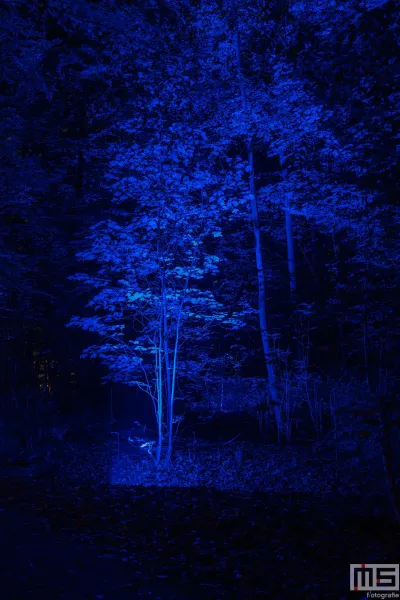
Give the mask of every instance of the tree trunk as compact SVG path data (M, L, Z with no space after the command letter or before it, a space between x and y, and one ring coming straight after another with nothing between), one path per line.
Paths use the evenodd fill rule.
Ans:
M272 404L273 404L278 436L280 442L281 416L280 400L276 380L276 375L269 341L269 337L267 317L265 276L264 272L261 239L261 232L259 220L257 200L255 185L254 158L251 141L248 142L248 157L250 169L250 179L251 201L252 218L255 243L256 262L258 283L258 310L261 335L264 355L268 377L269 388Z
M177 374L178 358L178 354L180 335L181 321L183 308L191 275L191 270L187 276L183 290L176 321L176 331L174 348L173 353L173 360L171 378L171 394L169 402L169 412L168 435L168 441L167 462L169 462L172 456L173 436L174 405Z
M253 231L255 242L255 249L258 284L258 309L260 329L264 356L268 377L268 385L276 421L278 440L280 443L281 417L281 410L279 394L277 385L275 369L269 339L267 315L265 278L263 262L261 239L261 233L258 210L258 206L255 179L254 156L253 144L250 134L247 142L248 160L250 171L250 190ZM247 108L246 97L242 76L240 48L240 37L238 28L236 23L236 61L242 100L243 109Z
M290 201L285 193L284 201L285 225L287 248L287 256L290 294L293 306L294 313L291 319L289 335L290 339L289 344L293 339L294 343L294 353L298 362L304 361L304 354L302 345L300 340L301 334L299 330L297 321L298 317L296 310L297 306L296 295L297 284L295 270L295 257L293 233L293 220L291 210ZM287 178L286 158L282 150L279 155L282 172L283 181L285 182Z
M157 403L156 412L158 435L156 454L156 464L160 464L162 447L163 437L162 424L163 426L163 391L162 368L162 315L161 317L159 331L159 336L156 358L156 370L157 392Z
M172 418L171 403L171 377L170 358L169 353L168 334L167 311L167 305L165 289L165 276L163 273L162 280L162 299L163 307L162 305L163 319L163 339L164 351L165 367L166 375L167 397L167 402L168 410L167 412L168 426L169 428L169 423Z
M278 436L278 441L280 438L281 421L280 402L276 379L275 368L273 362L269 338L266 301L265 278L263 262L261 239L261 232L259 219L255 180L254 157L253 145L250 136L248 142L248 159L250 170L250 179L251 205L253 229L255 244L256 261L258 285L258 308L259 320L262 343L268 378L269 389L272 403L274 407ZM242 98L243 108L246 108L246 100L242 77L240 47L240 38L238 29L236 26L236 58Z
M285 196L284 202L285 218L287 249L288 268L290 292L293 297L295 293L297 286L295 272L295 258L294 247L293 230L291 209L289 199ZM287 176L286 160L283 151L280 154L280 164L282 169L283 179L285 182Z

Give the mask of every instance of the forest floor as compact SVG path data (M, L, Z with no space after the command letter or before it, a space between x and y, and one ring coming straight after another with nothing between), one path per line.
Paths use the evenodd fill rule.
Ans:
M3 558L0 564L0 600L25 600L30 598L79 600L87 599L124 600L128 598L157 598L161 600L234 599L270 598L339 599L349 598L349 563L397 563L400 555L400 533L386 513L375 509L386 502L375 490L368 503L356 487L345 494L329 486L308 480L308 492L298 471L310 472L308 465L302 470L299 452L295 463L288 449L274 450L274 481L279 481L279 469L285 482L290 480L289 463L299 487L276 485L276 490L259 491L218 490L214 487L165 485L122 485L115 480L115 464L108 465L107 481L99 476L98 469L106 471L106 445L101 449L94 443L84 451L76 446L73 461L56 472L38 468L33 472L3 469L0 491L0 551ZM121 453L117 473L126 473L128 469Z

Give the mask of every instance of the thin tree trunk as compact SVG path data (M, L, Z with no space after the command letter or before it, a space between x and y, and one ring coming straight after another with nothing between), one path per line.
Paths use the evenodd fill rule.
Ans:
M156 464L160 464L162 447L163 437L162 427L163 423L163 393L162 370L162 315L160 316L159 335L156 358L156 370L157 392L157 419L158 437L156 453Z
M251 203L253 227L255 242L256 261L258 282L258 310L261 335L264 355L268 376L269 388L275 415L278 435L278 440L280 440L281 419L281 412L279 395L276 380L276 376L269 339L267 316L266 300L265 277L263 263L261 239L261 232L259 220L255 184L254 161L253 151L251 142L249 142L248 149L248 155L249 165L251 169L250 176Z
M287 256L290 294L293 306L293 314L291 321L289 335L290 339L289 344L293 339L296 359L299 363L304 361L304 354L300 338L302 333L298 329L296 307L297 309L296 294L297 284L295 272L295 257L293 233L293 222L291 210L290 201L285 193L284 204L286 240L287 246ZM287 178L286 158L282 150L279 155L283 179L284 183Z
M177 365L177 358L179 342L181 309L179 312L176 328L176 332L174 352L172 370L172 381L171 394L169 402L169 410L168 433L168 441L167 462L169 462L171 458L172 454L173 438L173 427L174 407L175 387L176 383Z
M170 358L169 353L168 334L167 311L167 306L165 288L165 274L163 274L162 279L162 297L163 327L163 338L164 352L165 364L166 376L167 394L168 416L168 421L171 417L170 405L171 399L171 379Z
M255 179L254 156L253 144L250 135L247 143L248 161L250 169L250 190L253 230L255 242L256 265L257 269L258 285L258 309L260 329L262 341L264 356L268 377L268 382L271 399L274 408L278 437L278 441L280 441L281 420L281 413L280 400L277 386L275 369L273 361L269 338L267 315L265 278L263 262L261 239L261 232L259 218ZM240 47L240 38L238 29L236 25L236 56L237 68L242 98L243 109L246 109L246 97L242 77Z
M168 435L168 441L167 462L169 462L172 456L173 436L173 428L174 406L177 372L177 362L180 334L181 319L183 307L191 275L191 270L187 275L178 312L176 326L176 330L171 378L171 395L169 403L169 412Z
M297 286L295 271L295 257L294 246L293 231L292 216L290 202L287 196L285 198L285 221L286 231L287 253L290 293L294 296ZM284 181L286 180L287 176L286 160L282 151L280 154L280 163Z

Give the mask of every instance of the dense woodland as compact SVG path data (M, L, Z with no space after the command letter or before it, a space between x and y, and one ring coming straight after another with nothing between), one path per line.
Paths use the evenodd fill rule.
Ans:
M108 520L123 537L129 529L128 499L88 492L62 491L65 481L168 486L171 498L143 495L132 531L141 531L142 569L152 582L168 577L142 557L154 555L152 531L162 531L160 516L175 527L175 550L190 556L200 537L187 550L180 527L213 536L221 521L236 514L232 545L249 553L232 581L232 557L224 559L229 526L221 534L218 566L211 576L201 562L191 581L199 589L214 577L202 598L285 597L280 582L260 579L267 563L277 576L289 555L300 564L314 546L320 554L312 578L300 574L293 589L299 598L344 597L344 575L322 570L336 552L327 547L335 521L339 548L352 539L354 553L341 559L346 568L362 557L381 564L391 557L384 524L377 524L372 542L359 524L338 525L340 502L355 494L367 513L400 520L400 298L399 294L400 16L398 0L11 0L0 2L0 139L1 169L0 190L0 459L15 506L33 503L55 528L63 505L64 525L89 536ZM16 487L10 469L18 466L38 479L61 472L56 491L33 486ZM273 494L252 504L214 494L213 489ZM197 598L191 586L181 597L161 582L156 592L163 598ZM299 513L313 535L306 548L295 545L309 536L297 530ZM187 524L175 522L177 505L186 506ZM171 560L166 533L160 533L166 563ZM3 539L16 537L11 514ZM271 554L266 562L264 539L271 539ZM275 500L287 492L301 499ZM200 486L200 495L179 491ZM82 510L93 515L82 526ZM85 551L72 545L67 556ZM337 587L324 588L327 578Z
M398 210L399 36L397 3L368 0L337 2L147 2L149 3L28 1L3 2L1 17L2 67L1 108L2 137L1 270L1 383L3 410L52 401L65 410L109 402L102 378L140 388L127 402L146 403L145 395L160 389L164 412L173 392L177 401L216 401L223 379L227 389L260 384L284 431L283 403L289 394L292 413L303 403L301 386L330 388L340 380L383 397L391 412L398 410L394 400L398 391ZM79 358L86 346L89 357L99 357L104 366ZM159 362L161 381L155 380L154 367ZM71 324L93 333L83 335Z
M162 404L162 423L173 421L174 398L182 412L185 402L218 402L221 385L252 403L252 387L261 387L260 400L273 407L280 434L304 403L304 389L335 386L339 380L383 397L389 411L397 411L398 335L398 138L399 109L398 64L399 26L396 2L340 2L201 3L153 2L142 4L110 2L13 2L2 5L2 155L1 382L3 410L31 410L50 401L65 409L108 403L103 378L140 388L125 402L148 402L145 395ZM106 369L79 357L87 345L86 356L100 358ZM310 414L318 434L317 414ZM80 334L68 324L91 332ZM282 414L288 401L290 415Z

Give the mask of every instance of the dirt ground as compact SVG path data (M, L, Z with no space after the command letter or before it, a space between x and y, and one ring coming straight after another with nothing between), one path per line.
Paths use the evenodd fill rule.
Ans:
M357 497L340 504L333 498L321 498L304 494L232 494L205 488L163 488L62 484L49 478L30 482L9 478L2 481L0 492L0 548L2 559L0 570L0 600L25 600L30 598L71 600L96 599L114 600L149 597L165 600L279 598L340 599L349 597L349 563L397 563L400 555L400 533L391 522L379 517L360 514Z

